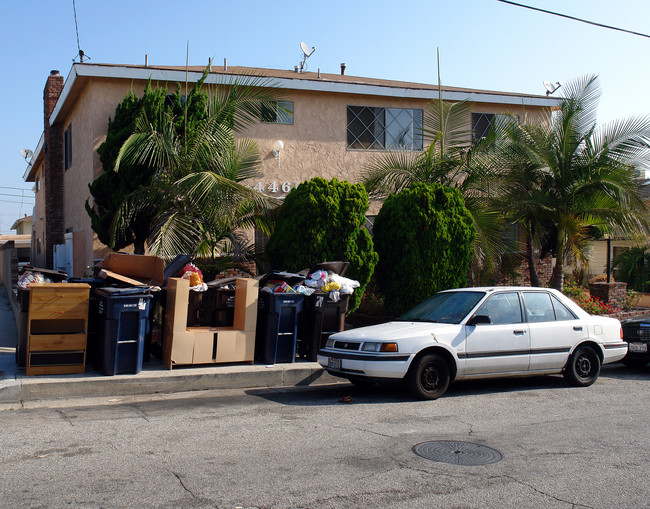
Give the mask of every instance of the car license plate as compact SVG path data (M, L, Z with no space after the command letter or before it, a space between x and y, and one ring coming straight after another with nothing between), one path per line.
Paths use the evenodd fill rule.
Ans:
M648 351L648 347L647 343L629 343L629 350L630 352L639 353L645 353Z
M328 360L328 369L330 369L340 371L341 369L341 359L329 357Z

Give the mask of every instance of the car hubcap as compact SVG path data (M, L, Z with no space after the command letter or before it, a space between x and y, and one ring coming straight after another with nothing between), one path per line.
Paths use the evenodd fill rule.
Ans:
M591 363L590 359L586 356L582 356L578 359L577 366L577 372L580 377L585 378L589 377L591 372Z
M433 391L437 389L439 385L439 379L440 379L438 370L433 366L428 366L424 368L421 376L422 384L425 390L429 391Z

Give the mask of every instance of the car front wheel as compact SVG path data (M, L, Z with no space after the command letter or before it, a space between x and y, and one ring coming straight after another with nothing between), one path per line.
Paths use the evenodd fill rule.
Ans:
M428 354L417 359L406 377L412 393L420 399L433 400L442 396L446 391L450 383L449 369L444 359L438 355L434 354Z
M565 378L570 385L584 387L594 384L599 375L600 369L600 358L592 347L585 346L577 349L571 357L564 373Z

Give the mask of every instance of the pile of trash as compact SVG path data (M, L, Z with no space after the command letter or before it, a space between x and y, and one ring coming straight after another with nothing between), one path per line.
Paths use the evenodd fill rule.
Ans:
M51 283L54 281L40 272L25 271L19 278L17 282L18 287L24 289L30 288L30 285L36 283Z
M208 290L208 285L204 282L203 275L201 271L197 266L192 263L188 263L178 274L177 277L189 280L190 284L190 290L198 292L204 292Z
M352 294L355 288L360 286L359 282L339 275L332 271L316 270L303 279L298 274L276 273L277 279L272 279L273 273L271 277L261 289L261 291L271 293L299 293L309 296L316 292L328 294L330 300L334 302L339 302L341 294ZM287 281L283 280L287 276L299 279L298 283L291 286Z

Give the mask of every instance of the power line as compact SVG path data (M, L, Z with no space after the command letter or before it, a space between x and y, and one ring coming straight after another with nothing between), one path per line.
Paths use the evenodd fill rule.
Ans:
M650 35L616 27L595 22L572 16L552 11L530 6L506 0L497 0L497 1L519 7L541 12L568 19L600 27L640 36L646 38L650 38Z
M0 196L8 196L18 198L30 199L34 199L34 197L20 195L4 193L0 193Z
M0 199L0 203L12 203L24 205L35 205L32 203L27 203L20 201L15 201Z
M21 188L5 186L0 186L0 189L11 189L16 190L32 192L30 188Z

